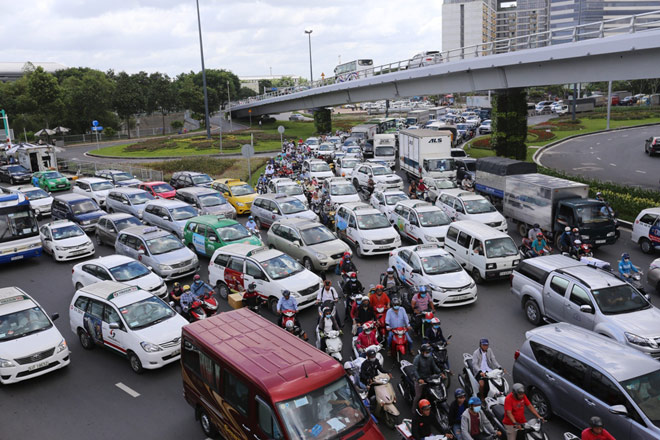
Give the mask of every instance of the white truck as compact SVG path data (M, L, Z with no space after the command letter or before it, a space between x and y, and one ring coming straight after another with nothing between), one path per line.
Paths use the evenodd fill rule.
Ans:
M453 134L449 131L441 130L434 130L417 129L413 130L403 130L399 132L399 143L400 169L410 177L419 178L426 177L456 179L456 168L454 160L451 156L451 151Z
M364 141L370 140L374 138L378 131L378 124L361 124L351 128L351 137L356 137L360 138Z
M396 135L392 133L390 134L376 134L373 139L374 149L374 159L382 161L386 163L393 168L396 162Z

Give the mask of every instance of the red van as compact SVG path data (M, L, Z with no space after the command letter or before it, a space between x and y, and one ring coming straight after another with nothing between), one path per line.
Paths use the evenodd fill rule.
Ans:
M363 440L384 440L383 436L376 426L344 371L343 366L329 356L276 325L244 308L219 314L207 319L184 326L182 330L182 352L181 357L184 394L187 401L195 410L195 416L200 422L205 435L212 437L218 434L229 440L317 440L359 438Z

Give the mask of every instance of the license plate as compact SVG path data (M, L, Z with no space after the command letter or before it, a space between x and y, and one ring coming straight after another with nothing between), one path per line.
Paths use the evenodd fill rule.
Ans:
M456 300L466 300L471 298L473 296L469 295L463 295L455 297Z
M605 244L606 242L606 240L596 240L595 243L598 244Z
M509 275L513 272L511 271L503 271L499 273L500 276L504 276Z
M58 184L56 185L58 188L62 188L66 186L65 184Z
M30 366L27 370L32 371L46 366L50 363L46 361L45 362L41 362Z
M9 260L14 261L19 260L24 258L24 256L22 255L16 255L18 256L11 257L11 259Z
M383 246L378 246L378 249L388 249L391 247L388 245L381 245Z

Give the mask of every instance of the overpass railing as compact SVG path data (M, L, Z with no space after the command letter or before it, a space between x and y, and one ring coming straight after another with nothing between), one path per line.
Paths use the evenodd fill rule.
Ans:
M441 52L433 64L437 64L464 59L512 52L574 42L626 33L636 33L648 30L660 28L660 10L645 13L620 17L603 21L562 28L552 29L546 31L483 43ZM284 88L230 103L229 110L234 106L253 103L277 97L348 81L386 74L426 66L410 66L410 58L399 61L385 64L339 77L326 77L307 84Z

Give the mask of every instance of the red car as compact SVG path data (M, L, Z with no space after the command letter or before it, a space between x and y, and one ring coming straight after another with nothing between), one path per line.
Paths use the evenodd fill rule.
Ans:
M173 199L176 194L176 190L172 186L165 182L161 181L153 181L139 184L139 188L144 190L148 192L157 198L169 199Z

